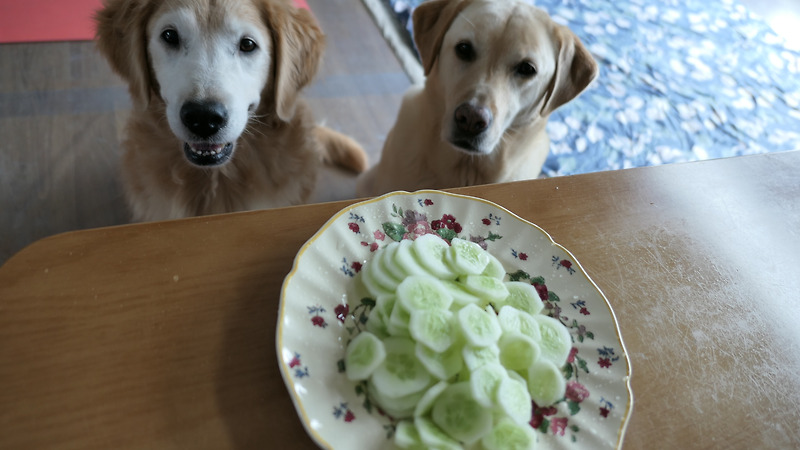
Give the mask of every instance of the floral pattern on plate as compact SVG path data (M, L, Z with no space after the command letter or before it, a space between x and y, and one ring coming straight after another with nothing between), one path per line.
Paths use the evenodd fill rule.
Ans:
M499 206L485 200L434 191L419 191L414 193L398 192L353 205L335 215L301 249L283 286L277 336L277 348L282 375L302 421L312 438L324 448L385 448L394 433L394 421L371 404L367 397L365 384L348 381L343 372L343 356L347 344L362 328L375 301L354 294L354 279L372 254L391 242L419 237L424 234L436 234L448 241L456 237L476 242L496 256L503 264L510 280L529 282L534 286L545 304L545 313L559 320L570 330L574 346L562 371L568 384L565 397L554 405L535 406L529 424L538 431L542 448L620 448L632 406L632 396L629 385L630 366L613 312L605 298L568 251L554 242L546 232Z

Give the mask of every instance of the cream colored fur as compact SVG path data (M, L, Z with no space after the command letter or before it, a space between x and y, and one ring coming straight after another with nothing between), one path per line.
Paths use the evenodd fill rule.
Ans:
M576 36L566 28L553 22L545 12L518 0L429 0L414 11L414 34L427 77L423 86L413 86L404 96L395 125L388 135L378 164L359 178L357 191L361 196L370 196L396 190L436 189L537 178L549 150L546 122L552 112L584 90L597 75L597 64ZM458 123L463 118L457 112L462 105L487 110L491 120L485 130L476 136L465 136ZM532 66L536 74L529 75Z

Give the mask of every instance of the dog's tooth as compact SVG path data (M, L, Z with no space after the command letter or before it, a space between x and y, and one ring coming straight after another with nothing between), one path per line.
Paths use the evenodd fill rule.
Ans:
M199 156L221 156L226 147L226 144L209 144L199 143L201 144L189 145L191 152Z

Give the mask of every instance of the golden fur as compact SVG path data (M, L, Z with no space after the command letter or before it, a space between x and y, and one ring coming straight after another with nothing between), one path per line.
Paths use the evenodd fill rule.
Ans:
M161 220L208 214L300 204L308 200L323 160L359 172L366 168L366 154L351 138L315 124L308 106L297 97L301 89L312 81L322 56L324 36L309 11L295 8L283 0L107 0L97 16L97 44L114 70L128 82L133 105L123 144L122 171L125 195L134 220ZM180 102L211 103L230 108L231 123L235 117L242 130L223 130L232 137L229 142L194 135L181 123L184 111ZM185 60L189 58L209 58L202 62ZM244 99L247 89L256 94ZM206 66L218 72L205 74ZM231 48L224 39L233 37ZM228 58L224 64L214 59ZM203 164L189 162L194 157Z
M566 28L554 22L541 10L518 0L431 0L420 5L414 12L414 35L426 75L425 85L412 87L405 95L395 124L386 139L379 163L358 180L357 193L362 196L376 195L395 190L436 189L537 178L551 144L545 128L548 117L557 108L572 99L587 87L597 74L597 64L576 36Z

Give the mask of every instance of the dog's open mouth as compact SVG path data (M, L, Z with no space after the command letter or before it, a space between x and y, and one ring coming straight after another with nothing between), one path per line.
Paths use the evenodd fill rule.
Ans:
M474 140L470 139L452 139L448 142L456 149L470 154L478 154L482 153L479 147Z
M233 152L233 143L222 144L200 143L184 143L184 151L187 158L191 163L200 166L214 166L226 163L230 158Z

